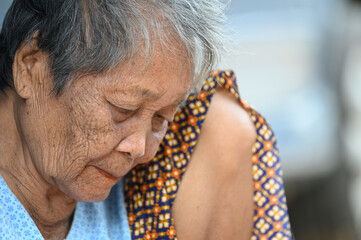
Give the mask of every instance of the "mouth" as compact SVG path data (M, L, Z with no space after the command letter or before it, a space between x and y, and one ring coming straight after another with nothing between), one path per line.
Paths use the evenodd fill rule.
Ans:
M102 175L107 178L111 180L116 181L120 180L121 177L117 177L108 172L107 172L102 169L95 166L93 167Z

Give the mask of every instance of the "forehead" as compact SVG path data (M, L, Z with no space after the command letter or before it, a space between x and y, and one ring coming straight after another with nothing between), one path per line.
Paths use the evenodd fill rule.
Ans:
M110 91L114 93L120 93L127 96L134 97L142 97L152 99L156 99L166 95L172 95L178 98L183 96L189 91L193 74L193 65L189 60L187 53L183 48L176 47L170 48L161 47L160 45L153 47L149 55L138 53L124 63L117 66L107 73L105 75L106 81L110 83L111 88Z

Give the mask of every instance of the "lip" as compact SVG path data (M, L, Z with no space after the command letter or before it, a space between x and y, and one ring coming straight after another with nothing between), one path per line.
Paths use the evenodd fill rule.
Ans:
M121 177L117 177L106 171L102 169L95 166L94 167L99 173L105 177L114 181L116 181L120 180Z

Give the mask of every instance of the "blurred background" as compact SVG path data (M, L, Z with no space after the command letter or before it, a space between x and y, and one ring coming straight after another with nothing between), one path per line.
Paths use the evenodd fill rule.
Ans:
M232 31L227 42L229 52L220 64L220 68L231 68L236 72L241 94L246 99L267 118L273 127L279 144L292 229L297 240L348 240L361 239L361 17L361 1L341 0L258 0L254 1L233 0L229 9L229 26Z
M361 240L361 173L361 1L341 0L233 0L228 12L230 34L226 44L229 51L220 63L219 68L233 69L237 76L242 97L246 99L267 118L277 135L281 155L292 230L297 240ZM10 4L12 0L0 0L0 24Z

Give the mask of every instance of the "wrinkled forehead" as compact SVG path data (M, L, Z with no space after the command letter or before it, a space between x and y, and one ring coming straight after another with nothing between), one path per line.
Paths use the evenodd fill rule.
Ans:
M124 72L130 73L136 77L149 76L150 73L160 75L165 72L173 74L170 77L193 79L194 73L194 63L191 58L189 52L177 34L166 25L165 25L163 29L157 29L152 31L149 35L150 37L148 42L143 40L137 51L131 54L121 63L109 71L118 76L125 73ZM152 76L153 79L158 76Z
M162 22L153 28L150 22L148 26L149 30L147 35L149 39L145 39L143 34L139 34L137 48L128 54L123 61L110 68L106 71L96 75L100 76L102 81L112 82L115 85L124 87L132 84L131 78L136 80L143 79L143 84L155 84L155 87L161 92L166 92L167 88L167 82L163 80L162 84L156 83L155 79L163 78L168 75L168 81L177 81L182 88L187 87L187 95L193 88L194 64L187 48L175 30L165 20L161 18ZM181 83L188 82L182 85ZM179 95L185 95L181 93Z
M140 55L113 69L113 71L106 75L106 79L111 84L105 84L106 87L105 94L115 102L126 102L133 106L146 105L158 110L168 106L179 106L187 97L191 88L191 68L186 58L180 53L177 55L168 51L160 51L151 54L149 58Z

